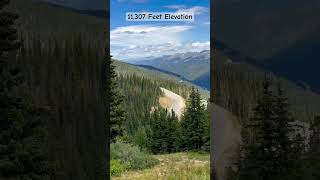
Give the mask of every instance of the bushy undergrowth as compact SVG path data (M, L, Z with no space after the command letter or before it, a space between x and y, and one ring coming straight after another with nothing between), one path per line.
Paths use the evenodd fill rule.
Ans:
M121 174L124 170L123 166L122 166L120 161L118 160L112 159L110 162L110 170L111 176L120 176Z
M146 153L141 151L139 147L127 143L119 142L115 142L117 143L113 143L110 145L111 159L116 160L118 160L125 170L140 170L153 167L159 163L159 160Z

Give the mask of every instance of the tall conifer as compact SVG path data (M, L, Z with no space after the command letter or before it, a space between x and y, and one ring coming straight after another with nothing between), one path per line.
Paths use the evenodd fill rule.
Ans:
M47 130L45 127L45 115L41 110L31 103L28 97L18 95L17 90L22 87L23 81L21 73L14 63L14 59L21 43L18 40L16 31L13 26L17 18L17 15L4 11L4 7L9 4L10 0L2 0L0 3L0 83L0 179L6 180L19 179L23 179L44 180L49 179L49 167L47 150Z
M124 97L120 93L117 82L117 75L115 71L115 67L111 61L110 74L111 78L110 91L110 138L111 142L115 141L117 136L123 136L124 126L123 124L126 118L126 113L124 109Z

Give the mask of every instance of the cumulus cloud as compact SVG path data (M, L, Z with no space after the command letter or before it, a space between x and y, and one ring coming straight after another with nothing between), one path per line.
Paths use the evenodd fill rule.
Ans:
M196 52L200 52L204 50L210 50L210 42L202 42L180 43L176 43L168 42L170 43L166 43L155 45L131 46L125 47L118 49L113 49L112 48L111 53L116 59L128 61L133 60L142 60L146 58L147 57L159 57L165 55L172 55L177 53Z
M175 9L182 9L187 7L184 5L168 5L163 7L166 7L164 8Z
M198 6L194 6L190 8L185 8L179 9L175 12L178 13L194 13L196 15L203 14L201 13L208 12L208 8L206 7Z
M186 8L186 6L184 5L166 5L168 6L163 6L167 8L176 10L176 13L195 13L193 14L198 15L209 11L210 10L206 7L200 6L194 6L190 8Z
M142 25L138 25L136 26L131 26L119 27L111 31L110 35L111 41L111 45L114 46L121 46L125 47L131 45L154 45L166 43L171 42L179 42L181 41L181 37L180 33L184 32L191 29L193 27L184 25L176 26L162 26Z
M157 57L165 55L170 55L178 53L191 52L198 52L210 49L210 42L198 42L200 41L192 42L184 42L182 33L192 29L192 26L183 25L169 26L140 25L136 26L131 26L119 27L112 30L110 34L111 42L111 53L116 59L129 61L143 59L147 57Z

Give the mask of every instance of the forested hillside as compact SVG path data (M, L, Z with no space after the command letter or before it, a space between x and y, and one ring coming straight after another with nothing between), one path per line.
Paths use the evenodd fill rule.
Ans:
M23 81L16 90L17 96L32 103L36 107L43 110L45 114L40 119L46 129L47 136L42 136L44 143L38 145L48 149L48 155L43 155L40 148L24 157L35 162L39 159L31 159L32 155L41 155L41 158L46 157L50 169L46 172L52 179L67 180L74 179L104 179L107 175L106 162L106 131L105 127L106 119L104 100L105 88L104 74L106 66L104 62L104 20L71 12L61 8L52 7L44 3L36 3L30 0L12 0L8 10L16 13L19 17L15 25L21 46L16 53L11 54L9 66L19 69L19 76ZM30 175L33 171L29 167L23 167ZM48 177L34 177L30 179L46 179ZM36 111L32 111L35 120L38 115ZM27 177L14 178L14 179L23 179ZM41 143L37 139L33 139L38 143ZM31 138L27 142L32 143ZM35 165L40 167L44 165Z
M115 68L118 75L116 80L119 86L119 91L124 95L125 107L124 109L126 110L129 118L125 123L125 127L128 133L132 135L142 128L147 122L148 117L153 107L159 107L159 97L163 95L159 87L162 87L172 91L180 95L186 99L188 98L190 94L192 89L192 85L179 80L172 76L160 72L154 71L125 63L117 61L114 61ZM202 99L206 99L208 97L208 93L202 89Z
M256 66L245 61L238 61L228 54L221 51L216 51L213 69L213 77L212 82L214 88L212 92L214 97L212 101L232 112L241 119L247 119L252 113L252 107L255 106L257 98L260 96L259 91L262 82L266 73L270 74L273 84L272 88L276 90L276 84L280 83L283 87L285 92L289 99L290 107L295 119L302 121L311 121L316 114L320 112L320 95L316 93L297 85L297 84L284 78Z
M156 166L161 159L153 155L192 151L200 151L208 152L209 148L209 117L206 108L202 105L201 100L208 96L207 92L203 90L203 95L190 84L164 73L117 61L113 61L112 81L113 85L111 117L111 129L113 140L111 146L111 156L112 160L111 173L112 177L120 176L124 173L129 173L137 169L156 168ZM160 97L164 96L160 88L165 88L184 97L187 101L186 108L181 118L178 118L174 111L169 111L160 105ZM190 176L185 172L181 172L180 176L185 177ZM128 167L126 159L130 158L130 162L133 165ZM201 171L206 171L206 166L201 168ZM134 150L138 155L130 154ZM146 174L141 174L141 176L149 176ZM175 172L172 176L178 176ZM171 163L178 163L175 160ZM198 174L196 177L204 175ZM208 177L207 172L205 176Z
M223 145L223 148L219 147L217 151L212 151L223 154L221 159L217 158L215 168L219 179L237 180L256 179L305 179L309 180L318 179L319 175L317 168L319 167L319 161L314 161L311 159L319 157L319 131L320 95L310 90L307 86L303 86L260 67L247 61L246 56L242 57L233 52L227 51L231 49L218 48L220 49L215 51L214 62L212 67L213 77L212 81L214 89L212 92L213 96L213 102L233 113L237 118L226 118L226 116L212 116L216 118L223 118L218 120L213 118L213 126L217 125L223 129L213 132L215 138L223 136L225 131L232 131L230 141L226 144L221 143L221 139L212 139L213 148L217 145ZM231 126L229 125L234 122L239 123L240 127ZM219 111L219 108L215 107L214 112ZM213 127L214 130L219 127Z
M161 57L153 58L147 60L137 61L136 64L144 65L148 65L156 68L176 74L182 78L187 80L205 89L210 90L210 82L209 77L210 69L208 65L210 62L210 51L206 50L201 52L195 52L179 53L172 55L166 55Z

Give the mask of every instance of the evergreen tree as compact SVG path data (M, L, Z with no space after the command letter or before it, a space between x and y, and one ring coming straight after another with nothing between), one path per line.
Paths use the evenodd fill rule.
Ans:
M161 153L170 153L175 152L179 150L180 138L180 128L179 124L178 119L173 111L172 110L170 114L167 110L167 109L160 108L155 110L152 114L151 136L149 141L151 145L151 152L156 153L154 154Z
M167 133L168 139L167 138L168 148L168 153L176 152L179 148L179 140L180 136L179 131L179 124L178 119L173 110L171 110L171 114L168 117L167 129L168 135Z
M207 133L208 124L208 116L206 116L206 111L203 105L201 105L201 97L199 91L192 88L187 104L186 110L182 119L181 125L182 129L182 140L183 142L182 147L186 150L200 150L200 149L205 143L203 137L204 139L204 134Z
M241 161L241 168L239 174L239 179L242 180L242 179L271 180L277 175L277 167L276 163L277 161L276 150L276 146L274 140L276 132L275 131L274 99L275 99L270 88L270 81L266 78L263 84L263 93L257 104L256 108L254 109L254 113L253 118L251 118L247 125L248 131L250 134L246 134L246 140L244 141L243 148L244 157Z
M111 78L110 91L110 141L113 142L115 141L117 136L122 136L124 131L123 124L126 119L126 113L124 109L124 97L120 93L117 82L117 75L115 71L115 67L111 62L110 73Z
M276 145L277 160L278 172L278 178L284 180L289 179L287 180L303 179L303 159L305 147L304 146L304 140L299 134L295 134L292 130L292 123L293 121L291 113L289 111L289 107L288 98L284 96L284 92L279 83L277 93L275 100L275 107L274 105L275 111L276 135L274 140Z
M202 126L203 130L202 135L202 140L203 144L201 148L203 151L210 152L210 116L208 111L206 110L205 109L204 115L204 119L202 123L203 123Z
M299 135L294 138L292 137L291 127L290 123L292 120L289 110L289 105L283 91L279 84L276 96L275 97L270 89L270 81L266 78L263 84L263 93L256 106L253 117L246 123L244 123L244 127L242 130L242 135L243 143L240 149L239 156L236 163L237 171L231 171L229 174L229 179L257 179L266 180L277 179L286 180L301 179L302 169L303 145L303 141Z
M157 109L153 112L152 117L152 122L151 129L152 127L150 142L151 140L151 150L153 153L157 153L161 152L162 148L162 135L161 131L162 131L161 127L161 123L160 114L158 109Z
M25 179L42 180L49 179L49 164L47 150L47 130L45 127L45 113L34 105L31 102L25 95L22 99L16 90L23 84L23 79L21 73L14 63L14 59L9 59L15 56L20 45L18 40L16 31L13 27L14 23L17 18L17 15L3 11L4 7L9 4L9 0L2 0L0 3L0 85L0 179L6 180L19 179Z

